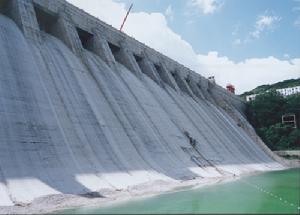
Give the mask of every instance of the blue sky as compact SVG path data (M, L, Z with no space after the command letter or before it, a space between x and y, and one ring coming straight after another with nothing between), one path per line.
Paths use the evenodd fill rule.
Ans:
M263 84L270 84L287 79L300 78L300 0L68 0L68 1L119 30L120 26L130 4L134 2L134 6L123 29L125 33L129 35L186 66L205 77L215 76L217 83L224 87L229 83L235 85L237 93L242 93Z
M300 56L300 24L296 25L295 22L300 15L300 1L290 0L228 0L216 1L220 6L214 12L206 14L200 11L195 5L193 6L184 0L119 0L119 2L125 2L127 6L134 2L133 12L145 11L150 13L155 12L165 13L167 8L171 6L172 12L172 18L168 18L168 24L173 31L181 35L183 39L191 43L196 52L201 53L207 53L210 51L216 51L222 56L226 56L235 61L239 61L248 58L258 58L272 56L282 59L288 58L295 58ZM243 42L255 28L255 24L260 16L273 17L277 17L278 21L269 29L264 30L259 37L250 41Z

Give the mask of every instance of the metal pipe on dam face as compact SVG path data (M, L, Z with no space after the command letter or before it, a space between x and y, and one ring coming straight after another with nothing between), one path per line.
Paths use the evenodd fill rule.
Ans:
M0 8L0 206L8 206L21 202L28 203L39 197L54 194L82 194L94 191L117 190L156 181L176 182L200 178L219 177L223 175L237 175L254 171L263 171L285 168L283 164L264 146L256 141L247 131L237 125L236 118L251 130L242 113L243 101L216 85L211 85L206 79L148 47L140 43L62 0L11 0L1 1Z

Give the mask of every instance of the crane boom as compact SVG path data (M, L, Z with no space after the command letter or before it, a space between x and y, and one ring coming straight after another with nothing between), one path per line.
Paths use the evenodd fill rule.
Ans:
M120 28L120 30L121 32L123 28L129 14L133 6L133 3L132 3L129 8L125 17Z

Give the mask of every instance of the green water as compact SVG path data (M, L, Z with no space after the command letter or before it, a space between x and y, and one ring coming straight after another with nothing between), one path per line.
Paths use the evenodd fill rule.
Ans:
M102 213L106 214L127 213L131 214L136 213L189 213L282 213L294 213L296 214L300 212L300 206L299 202L300 194L300 169L291 169L293 170L278 171L270 172L248 177L235 181L196 189L164 194L154 197L120 203L115 203L108 206L95 208L82 208L62 211L64 213L97 214Z

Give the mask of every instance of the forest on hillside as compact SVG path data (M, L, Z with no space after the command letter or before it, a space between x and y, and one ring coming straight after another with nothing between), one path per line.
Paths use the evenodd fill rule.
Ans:
M274 90L259 95L251 102L247 103L247 107L246 114L249 121L255 129L258 134L262 139L266 143L270 149L275 150L287 150L300 149L300 131L299 127L300 117L300 95L298 94L293 95L286 97L284 97ZM298 122L297 128L293 128L291 125L282 124L282 115L286 114L291 113L296 114L296 118Z
M265 92L274 90L279 89L291 87L298 86L300 86L300 78L298 79L291 79L280 82L273 84L267 85L263 85L259 86L252 90L244 93L239 96L245 99L246 95L258 94L265 93Z

